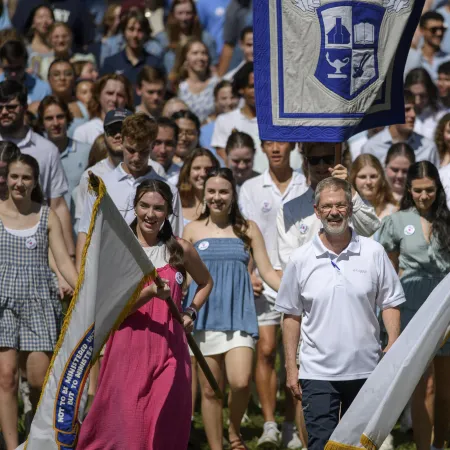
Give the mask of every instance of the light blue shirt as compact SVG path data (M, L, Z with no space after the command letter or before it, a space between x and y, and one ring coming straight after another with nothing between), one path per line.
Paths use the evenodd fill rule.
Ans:
M61 161L69 186L68 192L64 196L72 216L75 217L75 203L72 199L72 192L77 187L80 182L81 176L87 167L89 155L91 147L89 144L77 142L70 139L67 147L60 155Z
M439 167L439 160L436 146L432 141L419 134L412 132L406 143L412 147L415 153L416 162L427 160L434 164L437 167ZM388 126L385 129L377 134L367 141L367 143L363 145L361 153L368 153L377 157L383 165L388 151L393 142Z
M436 53L431 64L424 58L421 49L415 49L411 48L408 54L407 60L405 65L404 76L406 76L412 69L417 68L423 68L427 70L434 82L436 82L438 76L437 72L439 67L442 63L450 60L450 54L440 50Z
M225 12L231 0L197 0L196 5L197 11L202 27L213 37L216 42L216 49L218 54L221 53L224 41L223 40L223 29L225 21Z
M52 94L52 91L49 84L36 76L32 74L25 73L25 85L27 89L28 93L28 104L32 103L36 101L41 101L45 97ZM3 72L0 76L0 82L5 81L5 75Z

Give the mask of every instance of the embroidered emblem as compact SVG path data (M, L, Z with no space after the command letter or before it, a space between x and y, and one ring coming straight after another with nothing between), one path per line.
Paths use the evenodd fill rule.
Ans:
M302 223L301 223L299 227L299 230L301 234L306 234L308 230L308 226L306 224Z
M266 200L262 202L262 211L264 212L268 212L272 209L271 204L269 201Z

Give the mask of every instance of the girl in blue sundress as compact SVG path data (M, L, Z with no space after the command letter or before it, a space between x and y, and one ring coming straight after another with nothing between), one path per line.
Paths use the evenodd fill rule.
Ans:
M214 287L205 306L199 313L196 324L194 336L212 371L221 386L224 382L225 374L230 386L230 394L228 403L230 412L229 438L232 450L247 449L240 434L240 423L248 404L255 342L258 336L258 326L252 285L248 269L251 254L264 281L275 290L279 289L280 277L273 269L269 260L262 235L257 225L252 221L245 220L241 214L238 207L235 181L230 169L220 168L209 172L205 181L203 210L200 217L186 226L183 238L193 243L201 258L208 268L214 282ZM216 399L203 374L199 373L202 396L202 415L208 440L211 450L222 450L222 403ZM189 304L197 288L196 283L191 283L189 290L187 303Z

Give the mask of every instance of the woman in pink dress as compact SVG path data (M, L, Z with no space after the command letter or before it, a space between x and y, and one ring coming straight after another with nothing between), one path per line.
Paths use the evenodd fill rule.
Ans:
M138 186L134 202L136 218L131 225L140 243L165 283L163 288L157 288L154 283L148 284L143 290L131 313L112 336L108 342L100 373L98 389L90 411L82 425L77 450L183 450L187 448L191 422L191 368L185 333L191 332L197 311L202 307L212 288L212 281L208 271L192 244L182 239L176 239L173 235L168 217L172 212L172 192L166 183L154 180L147 180ZM181 311L182 290L188 273L198 285L193 303L183 313L183 326L173 318L165 299L170 295Z

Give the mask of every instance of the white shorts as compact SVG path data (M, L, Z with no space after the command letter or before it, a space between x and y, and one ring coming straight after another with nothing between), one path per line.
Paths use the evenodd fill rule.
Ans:
M240 331L200 331L196 330L193 336L199 348L204 356L209 356L223 354L234 348L241 347L247 347L255 349L255 339L247 333ZM193 355L189 349L191 357Z
M275 300L263 294L261 296L255 297L255 304L258 322L258 326L280 325L281 323L282 313L275 310Z

